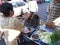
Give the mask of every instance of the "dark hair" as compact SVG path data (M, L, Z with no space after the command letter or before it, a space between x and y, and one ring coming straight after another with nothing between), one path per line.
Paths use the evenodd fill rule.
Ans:
M12 10L13 10L13 8L12 4L5 2L7 3L3 3L1 6L1 11L4 15L5 17L9 17L10 15L9 11Z

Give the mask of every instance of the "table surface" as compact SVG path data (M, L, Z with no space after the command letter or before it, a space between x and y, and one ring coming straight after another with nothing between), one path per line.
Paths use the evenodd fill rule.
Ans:
M40 26L40 30L44 30L44 31L53 33L54 32L58 30L59 31L60 31L60 27L58 26L54 27L56 28L50 28L45 26L47 25L43 24L44 25Z
M44 31L53 33L55 31L60 30L60 27L56 26L55 28L51 28L47 27L46 26L44 23L42 26L41 24L39 30L43 31L44 33ZM38 44L39 44L39 42L33 41L34 40L30 38L26 36L25 35L26 38Z

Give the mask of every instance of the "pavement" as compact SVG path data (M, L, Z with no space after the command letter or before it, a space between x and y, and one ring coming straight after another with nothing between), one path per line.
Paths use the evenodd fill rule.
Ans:
M47 12L46 14L47 6L49 3L41 3L43 4L38 4L38 14L42 21L43 19L44 23L47 19L47 14L48 16Z

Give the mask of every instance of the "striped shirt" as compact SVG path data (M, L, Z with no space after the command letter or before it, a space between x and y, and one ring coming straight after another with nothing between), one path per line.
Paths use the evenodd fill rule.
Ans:
M49 10L50 14L48 16L48 21L52 22L54 20L59 17L60 17L60 3L51 3L50 6Z

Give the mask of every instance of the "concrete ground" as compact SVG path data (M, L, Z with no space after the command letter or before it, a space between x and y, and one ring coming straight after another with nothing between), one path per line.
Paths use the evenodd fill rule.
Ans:
M41 3L43 4L38 4L38 14L41 19L41 20L46 21L47 19L47 15L46 11L47 9L47 5L50 3Z

